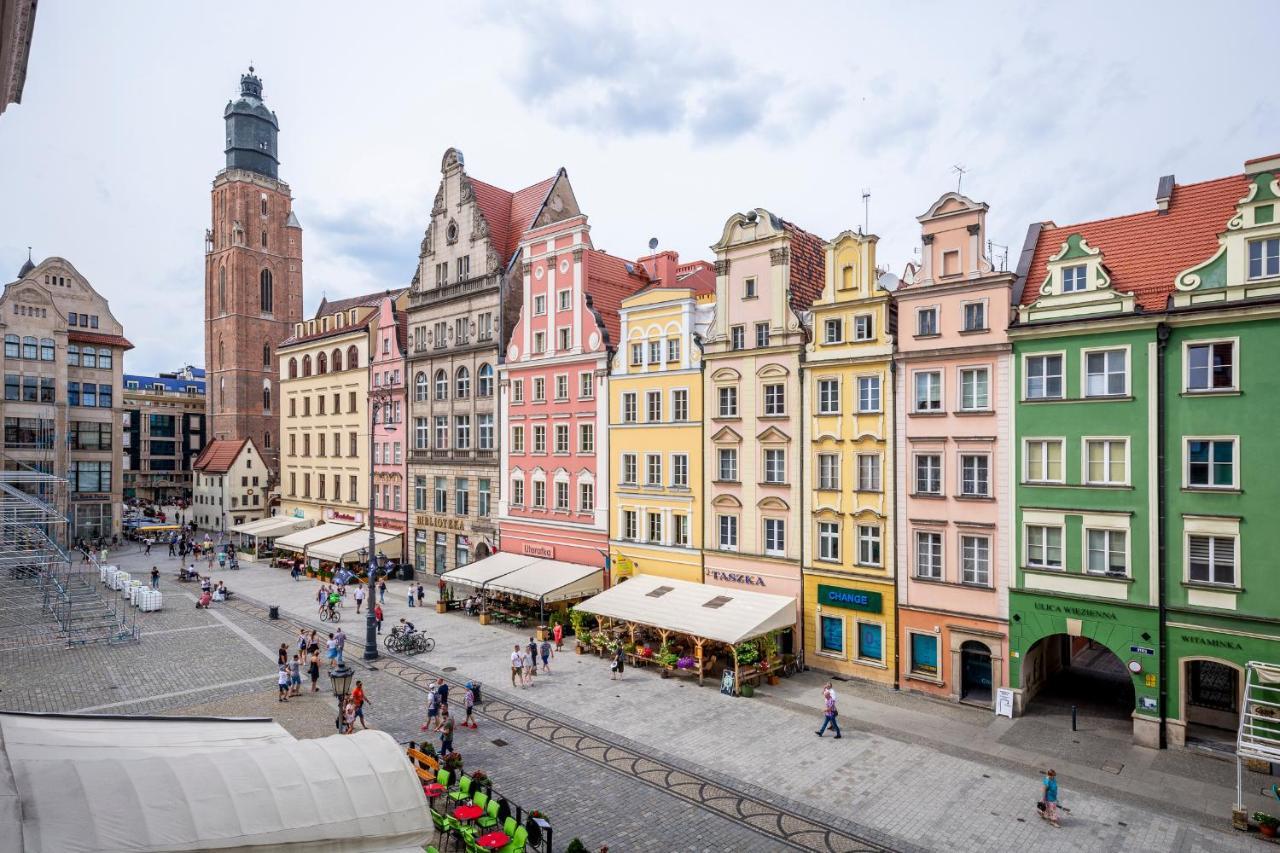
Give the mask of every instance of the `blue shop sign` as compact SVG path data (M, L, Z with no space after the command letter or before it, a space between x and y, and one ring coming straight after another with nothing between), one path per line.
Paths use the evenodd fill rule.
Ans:
M829 606L874 613L880 613L882 609L882 594L878 592L844 588L820 584L818 588L818 604L825 606Z

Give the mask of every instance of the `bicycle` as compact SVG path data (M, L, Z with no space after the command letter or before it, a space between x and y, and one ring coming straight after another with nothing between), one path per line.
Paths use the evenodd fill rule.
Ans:
M384 639L384 645L388 651L415 654L432 651L436 645L433 638L421 633L405 634L402 628L397 625Z
M335 609L329 609L327 608L321 611L320 616L321 622L331 622L336 623L340 621L340 613Z

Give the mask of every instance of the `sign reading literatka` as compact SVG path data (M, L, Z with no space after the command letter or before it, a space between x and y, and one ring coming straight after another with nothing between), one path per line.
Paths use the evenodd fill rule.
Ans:
M524 555L547 559L554 559L555 555L555 551L554 546L539 544L522 543L522 552Z

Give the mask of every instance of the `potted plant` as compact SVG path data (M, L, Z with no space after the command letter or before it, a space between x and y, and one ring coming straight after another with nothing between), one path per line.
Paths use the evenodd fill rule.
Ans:
M682 657L678 658L675 665L677 669L684 670L693 670L696 666L696 659L692 656L687 655Z
M663 645L658 651L655 657L657 663L666 669L673 668L676 664L679 658L670 648L668 645Z
M491 787L491 781L487 774L482 770L477 770L470 773L474 790L481 790L487 793Z
M781 681L775 671L779 658L777 639L775 633L770 633L761 638L761 643L763 650L760 666L761 670L767 673L767 684L776 685Z
M1254 812L1252 816L1253 820L1258 824L1261 835L1268 838L1275 838L1277 835L1277 828L1280 827L1280 819L1264 812Z
M574 837L566 847L564 853L589 853L580 838Z
M736 658L737 662L741 665L752 665L758 662L760 658L759 649L757 645L751 642L745 642L735 646Z
M441 763L442 769L449 771L451 779L455 779L460 777L463 769L463 758L459 752L454 751L446 754L441 758Z

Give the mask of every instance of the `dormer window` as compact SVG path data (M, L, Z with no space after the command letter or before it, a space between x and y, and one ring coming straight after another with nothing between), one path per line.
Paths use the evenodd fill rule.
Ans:
M344 319L342 313L337 313L333 315L334 327L337 328L342 328L344 325Z
M1062 268L1062 293L1080 292L1087 289L1087 264L1081 264Z
M1248 249L1249 254L1248 273L1249 279L1273 277L1280 275L1280 236L1265 239L1250 241Z

